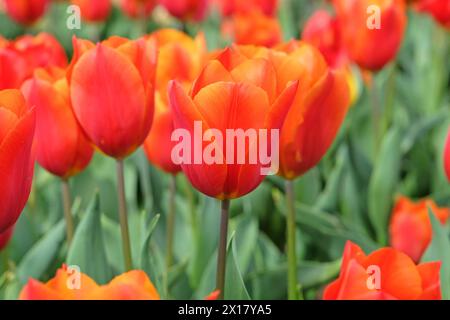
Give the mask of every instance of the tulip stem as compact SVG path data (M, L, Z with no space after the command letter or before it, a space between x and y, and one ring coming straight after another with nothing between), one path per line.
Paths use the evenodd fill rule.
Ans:
M295 204L294 193L294 185L292 180L287 180L285 184L286 201L287 209L287 248L288 270L288 300L296 300L298 296L297 293L297 268L296 245L296 224L295 209L294 202Z
M380 99L376 85L375 79L372 79L371 84L370 82L368 88L372 109L373 133L373 142L374 158L376 158L379 148L381 140L381 122L382 112L381 108Z
M123 160L117 160L117 185L119 208L119 215L121 231L123 252L124 256L125 270L129 272L132 268L132 261L130 240L129 233L128 222L126 201L125 192L124 167Z
M64 216L66 225L66 231L68 246L70 247L71 244L73 239L74 233L74 222L72 213L71 208L72 203L69 183L67 179L62 179L61 181L61 185L63 205Z
M168 212L166 229L167 235L166 233L167 238L166 261L166 265L168 271L173 262L173 242L174 238L175 218L175 206L176 184L176 175L170 175L169 184L169 197Z
M218 255L217 269L216 280L216 287L219 292L218 300L223 300L224 298L225 279L226 269L226 259L227 239L229 216L229 209L230 201L226 199L221 202L222 207L221 208L220 236L219 240Z

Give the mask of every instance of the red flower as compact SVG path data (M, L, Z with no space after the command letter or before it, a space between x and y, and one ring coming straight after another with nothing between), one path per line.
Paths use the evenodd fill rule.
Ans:
M334 0L339 26L341 29L344 46L350 58L362 68L375 71L382 68L395 57L402 41L407 21L405 4L403 0ZM374 8L372 15L368 14L368 9ZM378 17L376 10L380 10Z
M450 183L450 128L449 128L445 145L444 150L444 169L448 180Z
M44 14L49 3L49 0L5 0L6 7L6 11L9 16L17 22L23 24L29 24L33 23L37 20Z
M89 163L93 154L93 149L78 124L73 113L70 101L69 90L64 70L56 68L51 68L47 70L41 69L36 71L34 77L23 84L22 89L28 104L36 107L36 128L35 139L37 156L37 160L41 166L50 172L64 179L66 179L76 174L85 168Z
M329 300L421 300L441 299L439 271L441 262L436 262L424 263L416 266L412 260L405 254L392 248L383 248L373 252L366 256L362 250L352 242L348 241L344 250L340 274L337 280L333 282L326 287L322 299Z
M156 0L122 0L121 3L121 7L124 13L133 18L135 18L148 17L152 12L156 4Z
M87 136L101 151L110 156L119 159L125 158L142 145L149 132L152 123L154 107L154 84L156 65L156 47L153 41L142 39L131 41L127 39L117 37L113 37L95 46L88 41L74 39L74 57L68 72L72 104L75 115Z
M237 13L244 13L253 11L257 10L268 16L274 16L277 10L278 0L248 0L244 1L240 0L216 0L221 8L222 14L226 16L230 16Z
M105 21L103 20L107 19L110 13L112 5L110 0L71 0L71 4L78 6L80 9L82 18L87 21L92 22Z
M201 21L205 16L207 12L209 0L159 0L159 3L166 8L167 11L173 16L179 19L186 20L190 20Z
M418 262L428 246L432 237L432 228L428 213L428 207L430 207L440 222L445 224L450 214L450 208L440 208L430 199L425 199L415 203L405 197L399 197L393 209L390 225L390 234L392 247L404 252L411 257L414 261Z
M420 12L428 13L433 16L433 18L445 27L450 29L450 1L446 0L417 0L414 7Z
M0 174L1 178L0 189L0 233L5 232L15 224L27 201L30 192L33 174L34 164L34 158L31 151L32 144L35 125L35 115L34 110L29 110L23 97L20 91L11 89L0 91Z

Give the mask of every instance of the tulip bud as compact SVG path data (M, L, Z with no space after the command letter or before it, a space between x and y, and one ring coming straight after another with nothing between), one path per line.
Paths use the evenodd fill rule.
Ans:
M421 12L428 13L439 23L446 28L450 28L450 1L446 0L418 0L414 5L415 9Z
M154 106L154 87L156 64L156 46L153 41L142 39L132 41L117 37L113 37L95 46L87 41L79 41L74 38L74 59L68 71L72 104L75 115L90 141L104 153L118 159L124 159L142 145L149 132L152 123Z
M184 20L190 20L201 21L207 13L208 5L208 0L159 0L159 3L173 16L179 19Z
M84 169L89 163L93 154L93 149L78 124L73 113L71 105L68 86L64 70L57 68L52 68L47 70L42 69L37 70L32 78L26 81L22 87L22 91L29 105L35 106L36 110L36 122L35 145L38 163L48 171L64 179L71 177Z
M14 225L27 202L31 187L34 167L34 158L32 154L32 144L35 125L35 115L34 110L29 110L23 97L20 91L11 89L0 91L0 174L1 178L0 189L0 233L5 232Z
M130 17L132 18L136 18L149 17L152 12L156 4L156 0L122 0L121 5L122 11Z
M104 21L109 15L112 7L111 0L94 0L96 1L88 0L71 0L71 4L78 6L80 9L82 18L87 21L92 22Z
M46 9L49 4L49 0L5 0L7 14L14 20L19 23L24 24L32 24L37 20L45 13Z

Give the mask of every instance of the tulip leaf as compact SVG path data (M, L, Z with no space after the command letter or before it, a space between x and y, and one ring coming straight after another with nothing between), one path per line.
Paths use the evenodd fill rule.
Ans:
M378 155L369 185L368 197L368 202L369 218L375 230L378 242L383 245L387 243L387 231L388 221L396 187L399 179L401 160L400 146L401 138L400 131L394 128L389 131L383 139L380 151Z
M17 269L17 273L20 281L23 285L27 282L29 278L41 279L43 274L46 272L53 262L65 237L65 224L63 220L55 225L52 229L39 240L36 243L25 255L22 259Z
M237 252L235 244L235 240L232 235L230 242L228 246L226 270L225 287L225 291L224 298L231 300L251 300L250 296L246 288L239 266L237 258Z
M142 269L145 263L143 262L148 259L149 255L149 250L150 242L151 238L159 220L160 216L158 213L151 221L149 225L147 233L143 242L141 246L139 264L138 264Z
M428 213L431 223L433 231L432 241L426 251L422 258L422 262L435 261L441 261L440 277L441 285L441 292L443 300L450 300L450 242L448 232L436 217L431 208L428 208Z
M111 280L112 274L110 267L108 263L101 224L101 216L99 208L99 195L96 193L89 206L84 216L81 220L77 228L67 256L67 263L70 265L77 265L83 273L87 274L99 283L104 284Z

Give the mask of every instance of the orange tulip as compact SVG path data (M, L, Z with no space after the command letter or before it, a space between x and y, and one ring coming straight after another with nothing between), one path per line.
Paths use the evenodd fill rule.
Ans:
M111 0L94 0L96 1L88 0L71 0L71 3L79 7L81 12L81 17L85 20L90 22L94 22L103 21L108 18L112 7Z
M444 169L448 180L450 183L450 128L449 128L445 145L444 152Z
M21 93L17 90L12 89L0 91L0 174L1 178L0 189L0 233L5 232L14 225L26 203L30 192L34 166L34 158L31 151L32 144L35 125L35 115L34 110L29 110Z
M45 12L49 2L48 0L5 0L6 10L7 14L14 20L19 23L24 24L29 24L33 23L39 19Z
M427 248L432 238L432 228L428 213L428 207L430 207L439 221L443 224L446 222L450 214L450 208L440 208L430 199L425 199L415 203L405 197L399 197L397 200L392 212L392 216L390 224L390 235L392 247L403 252L411 257L414 261L418 262Z
M88 276L82 273L78 274L63 265L63 268L59 269L53 279L45 283L32 279L29 280L20 293L19 299L24 300L159 300L160 298L158 293L146 274L140 270L133 270L116 277L106 285L101 286ZM75 278L79 276L79 281ZM79 288L75 287L79 283Z
M269 47L273 46L281 42L282 38L282 34L281 27L277 19L263 14L257 10L244 13L237 13L223 23L222 28L222 32L224 36L232 39L236 44L247 45L257 45Z
M183 129L189 132L192 138L191 145L194 145L194 151L188 156L182 154L190 160L181 164L182 169L193 185L200 191L207 195L221 199L230 199L242 196L250 192L257 187L264 177L261 173L261 163L252 164L247 157L256 152L257 145L262 143L260 139L255 144L246 143L242 151L238 147L238 152L228 153L225 145L234 142L226 139L226 131L236 129L253 129L257 131L261 129L279 129L294 98L298 84L295 80L277 90L277 76L273 67L269 60L262 58L248 58L236 48L226 48L217 57L209 62L195 81L189 96L178 82L169 82L169 100L174 116L174 124L176 129ZM208 143L198 144L195 140L196 130L194 122L201 123L201 136L209 129L217 130L223 137L222 145L216 141L212 143L217 151L217 156L227 159L210 163L196 161L195 157L203 155L212 146ZM236 159L239 151L244 152L246 159L243 164ZM196 144L200 149L196 149Z
M361 68L376 71L382 68L395 57L400 46L407 22L406 11L404 0L335 0L333 1L337 14L338 22L342 32L343 42L349 57L358 64Z
M14 226L13 226L0 233L0 251L4 249L6 247L10 240L13 234L14 228Z
M110 156L118 159L122 159L129 155L144 142L152 124L154 105L154 87L156 59L156 46L154 41L142 39L132 41L117 37L113 37L95 46L88 41L74 39L74 57L68 72L72 104L75 115L87 136L101 151Z
M173 16L179 19L186 20L190 20L201 21L205 16L207 12L208 6L208 0L159 0L159 3Z
M433 18L445 27L450 29L450 1L446 0L417 0L414 6L419 12L429 13Z
M154 123L148 136L144 144L144 149L149 160L160 168L167 172L175 174L181 170L180 166L173 163L171 156L172 149L175 145L175 142L171 141L171 135L174 129L172 113L168 104L167 89L168 83L171 79L175 79L181 83L186 87L195 79L196 75L200 72L206 52L206 45L205 40L202 35L194 39L179 31L168 29L162 29L149 36L157 42L159 50L159 55L156 76L156 93Z
M383 248L373 252L366 256L362 250L355 244L348 241L344 250L340 274L337 280L333 282L326 287L322 299L329 300L423 300L441 299L439 274L441 262L436 262L424 263L416 266L412 260L405 254L392 248Z
M36 128L35 139L37 156L37 160L40 165L50 172L64 179L71 177L84 169L89 163L93 154L93 149L78 124L73 113L70 101L69 90L64 70L55 67L47 70L43 69L38 69L35 73L34 77L24 83L22 87L22 91L29 105L36 106Z
M124 13L126 13L129 17L133 18L148 17L152 12L156 4L156 0L122 0L121 3L121 7Z
M256 10L260 11L264 14L270 16L274 16L277 10L278 0L249 0L245 1L239 0L217 0L221 9L223 16L230 16L237 13L243 13L250 12Z

